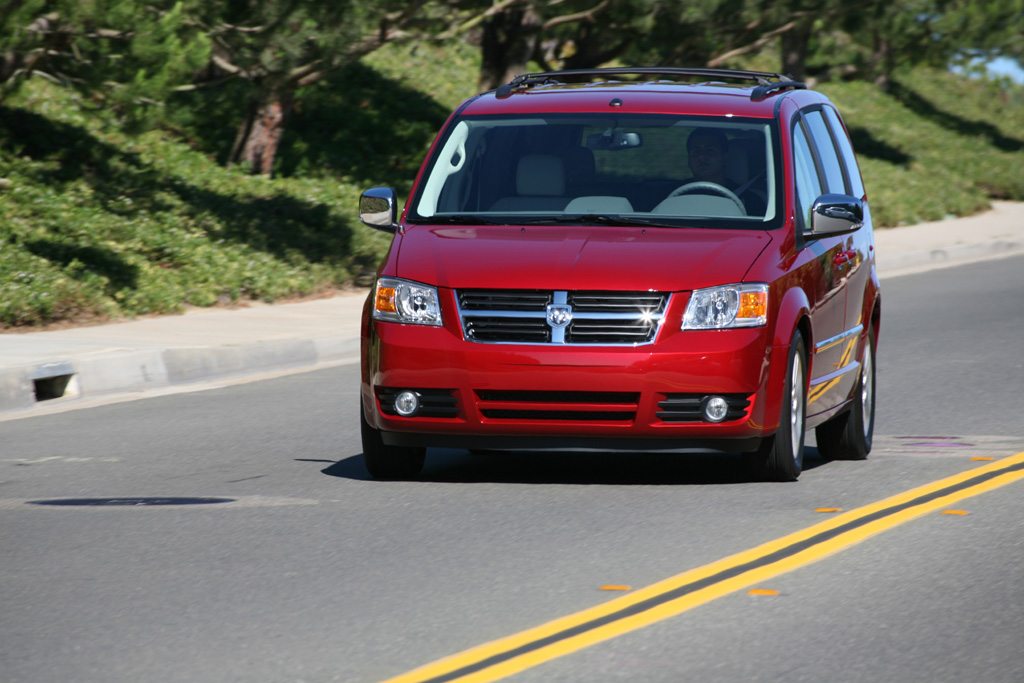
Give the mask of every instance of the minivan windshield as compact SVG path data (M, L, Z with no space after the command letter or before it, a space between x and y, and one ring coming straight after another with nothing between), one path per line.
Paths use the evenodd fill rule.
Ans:
M766 229L780 225L778 142L774 122L761 119L635 114L600 114L463 116L454 120L436 147L408 214L408 222L436 224L561 224L689 226Z

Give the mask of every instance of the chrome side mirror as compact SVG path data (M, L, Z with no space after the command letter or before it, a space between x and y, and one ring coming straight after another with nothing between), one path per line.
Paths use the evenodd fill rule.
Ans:
M840 194L825 194L818 197L813 206L811 218L811 229L813 236L839 235L852 232L862 227L864 219L864 206L861 200L851 196Z
M389 187L370 188L362 193L359 202L359 221L372 228L393 233L397 230L397 201L394 189Z

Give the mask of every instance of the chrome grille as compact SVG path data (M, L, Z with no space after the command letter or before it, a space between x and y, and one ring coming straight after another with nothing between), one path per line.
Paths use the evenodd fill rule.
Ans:
M463 317L463 327L466 338L471 341L505 342L514 343L535 343L539 344L550 343L551 339L551 329L543 318L515 318L495 316L474 316Z
M459 304L462 311L546 311L546 306L552 302L552 293L544 291L516 290L464 290L459 292Z
M465 338L469 341L483 343L634 346L653 342L667 309L669 294L656 292L507 290L459 290L457 294L460 318Z

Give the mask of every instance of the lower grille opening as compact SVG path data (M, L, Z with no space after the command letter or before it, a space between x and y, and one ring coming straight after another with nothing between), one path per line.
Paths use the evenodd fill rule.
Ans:
M640 397L640 392L602 392L580 391L548 391L526 390L476 390L479 399L485 401L510 401L528 403L582 403L623 404L636 405Z
M553 391L527 390L476 390L480 414L489 419L544 421L605 422L630 422L635 421L640 392Z
M562 411L528 410L490 409L484 409L480 412L486 417L492 419L525 420L579 421L632 421L635 417L635 412L625 411L610 412L594 411Z

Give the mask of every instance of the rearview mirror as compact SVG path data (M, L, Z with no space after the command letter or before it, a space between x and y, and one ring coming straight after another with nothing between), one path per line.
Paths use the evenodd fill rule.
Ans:
M818 197L813 206L811 217L811 229L814 236L839 235L855 231L863 225L864 212L863 201L854 197L841 194L825 194Z
M397 204L395 191L389 187L379 187L370 189L362 193L359 202L359 220L369 227L387 232L395 232L397 228Z
M638 133L634 132L627 132L620 129L611 129L611 128L602 133L587 135L586 147L591 150L614 151L631 148L636 148L642 146L643 142L642 136Z

